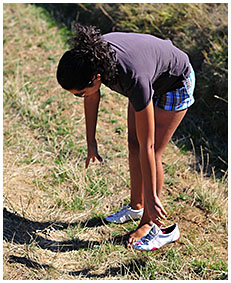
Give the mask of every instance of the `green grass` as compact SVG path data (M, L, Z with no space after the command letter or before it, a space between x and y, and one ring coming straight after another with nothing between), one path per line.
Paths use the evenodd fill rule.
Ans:
M190 110L177 132L175 140L185 153L194 149L199 160L201 157L201 145L204 151L203 157L210 156L209 165L211 170L215 167L216 177L222 177L227 170L228 162L227 156L228 122L228 9L228 3L125 3L79 3L77 4L40 4L60 26L65 26L70 30L72 21L77 17L81 23L95 25L101 29L103 33L114 31L129 31L153 34L162 38L172 40L175 45L188 54L196 73L196 85L195 94L196 102ZM187 138L190 137L191 141Z
M92 164L87 171L84 167L87 150L85 138L85 124L82 102L69 95L58 86L55 77L57 62L66 48L65 38L70 32L64 28L58 28L41 7L27 4L4 4L4 165L4 232L4 280L79 280L83 279L148 280L195 280L227 279L228 274L227 263L227 176L217 180L215 174L211 177L205 176L202 169L198 174L197 162L193 153L189 152L185 153L172 142L168 145L163 159L165 171L165 181L162 198L169 215L165 225L169 225L174 221L180 222L181 238L178 243L166 246L154 253L142 253L126 247L126 241L129 233L137 228L138 222L129 222L123 225L106 224L103 217L119 209L120 205L129 203L129 181L126 128L127 100L103 87L97 131L99 151L105 162Z

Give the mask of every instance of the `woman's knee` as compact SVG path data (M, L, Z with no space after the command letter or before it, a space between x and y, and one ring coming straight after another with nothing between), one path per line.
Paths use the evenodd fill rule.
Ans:
M163 151L161 151L157 149L155 149L155 157L156 163L160 163L158 162L162 163L162 159Z

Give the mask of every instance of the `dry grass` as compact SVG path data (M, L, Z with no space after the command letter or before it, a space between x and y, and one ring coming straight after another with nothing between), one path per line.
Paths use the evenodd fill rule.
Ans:
M126 240L129 232L135 229L137 222L122 225L106 224L103 220L104 216L117 209L120 204L129 202L129 179L127 159L126 122L126 99L104 88L100 108L97 132L100 153L104 158L103 164L92 164L88 170L84 170L84 159L86 155L85 130L82 102L66 94L56 83L55 72L58 59L66 48L63 39L65 32L58 29L43 13L40 8L24 4L4 4L4 212L4 280L24 280L51 279L55 280L84 279L183 279L227 279L227 181L225 176L222 181L207 177L196 171L196 162L193 153L184 154L171 142L164 155L165 179L163 202L169 214L167 225L176 220L179 224L182 236L177 244L169 245L154 253L142 253L126 248Z

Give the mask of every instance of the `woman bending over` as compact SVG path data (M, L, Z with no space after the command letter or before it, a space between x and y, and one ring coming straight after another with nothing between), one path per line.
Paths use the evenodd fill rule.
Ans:
M107 222L122 223L131 219L141 218L139 225L136 230L130 234L129 242L130 246L149 233L153 227L164 225L163 220L168 216L160 200L164 177L163 178L162 155L170 139L185 115L188 108L194 103L193 93L195 82L194 72L186 54L174 46L170 40L163 40L148 34L113 32L102 36L99 30L92 27L84 27L76 24L76 33L71 40L72 48L64 53L60 60L57 70L57 81L63 88L76 96L84 98L84 104L86 124L86 131L88 154L86 161L86 169L91 161L97 160L102 161L97 149L97 142L95 138L96 130L98 109L100 100L100 87L102 83L113 90L128 98L128 141L131 194L130 204L118 212L106 217Z

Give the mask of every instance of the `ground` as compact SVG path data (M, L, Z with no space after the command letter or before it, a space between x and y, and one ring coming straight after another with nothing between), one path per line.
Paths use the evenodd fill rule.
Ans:
M123 225L107 224L104 220L105 216L119 209L120 205L129 203L129 177L127 157L127 132L126 127L127 99L103 87L97 132L100 153L104 160L102 164L96 162L87 170L83 167L86 154L85 129L82 101L69 95L58 86L55 77L55 73L57 62L65 48L63 31L58 29L44 14L41 8L24 4L4 4L4 152L3 157L4 191L3 196L4 280L69 279L128 279L132 280L147 279L227 279L228 244L227 211L227 176L217 180L213 175L207 176L202 168L207 167L198 163L195 154L177 147L173 141L169 143L163 159L165 174L162 202L168 213L166 226L178 221L181 234L180 240L152 253L142 252L127 248L126 244L129 233L137 227L138 222L129 222Z

